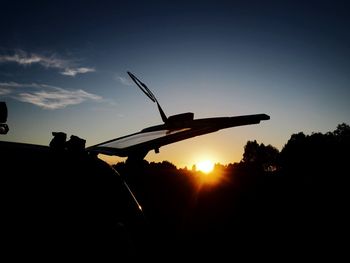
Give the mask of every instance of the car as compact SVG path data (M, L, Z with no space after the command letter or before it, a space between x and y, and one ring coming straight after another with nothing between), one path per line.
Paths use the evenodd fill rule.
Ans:
M241 125L257 124L271 117L265 114L195 119L193 113L183 113L167 117L151 90L133 74L127 72L134 82L158 107L163 123L158 125L145 128L138 132L103 142L86 148L84 139L72 134L68 140L66 133L53 131L51 143L47 146L5 141L0 141L1 177L4 197L3 222L3 235L7 249L15 254L19 253L39 257L59 255L64 257L73 255L102 255L109 255L118 260L118 251L131 258L147 251L151 242L152 232L148 229L141 203L137 199L126 182L114 168L99 158L99 154L113 155L127 158L127 162L135 163L142 160L151 149L158 152L160 147L194 137ZM11 131L7 125L7 111L6 102L1 102L1 130L3 134Z

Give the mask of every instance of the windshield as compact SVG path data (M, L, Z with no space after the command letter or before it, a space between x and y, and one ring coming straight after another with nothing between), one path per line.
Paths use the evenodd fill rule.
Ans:
M184 129L170 130L165 130L155 131L143 133L139 133L125 137L113 140L104 144L98 145L101 147L107 147L121 149L126 148L143 143L158 139L178 133L189 130L192 128L182 128Z

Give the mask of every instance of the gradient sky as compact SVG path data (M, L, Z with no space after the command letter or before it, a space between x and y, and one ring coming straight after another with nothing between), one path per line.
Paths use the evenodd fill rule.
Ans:
M86 139L88 146L139 131L143 128L162 123L156 107L130 80L126 72L130 71L146 83L156 96L168 116L184 112L194 112L196 118L266 113L272 118L260 124L233 128L162 147L159 154L149 153L145 158L150 161L168 160L180 167L208 158L224 164L241 161L244 146L248 140L256 139L259 143L270 144L281 149L293 133L301 131L305 133L333 131L340 122L350 123L350 1L125 1L1 1L0 2L0 101L6 101L9 112L8 124L11 131L0 140L32 143L48 145L52 131L60 131Z

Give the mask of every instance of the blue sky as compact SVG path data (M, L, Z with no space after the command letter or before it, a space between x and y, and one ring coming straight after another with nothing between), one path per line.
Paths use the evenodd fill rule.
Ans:
M162 123L154 104L131 82L126 72L131 71L149 86L158 99L167 116L183 112L195 112L195 118L265 113L271 116L271 120L256 125L233 128L161 148L159 154L149 153L145 159L157 161L168 160L179 166L190 165L204 158L223 163L239 161L242 157L243 148L248 139L282 148L292 134L301 131L307 133L332 131L342 122L350 123L350 30L349 5L346 1L1 1L0 22L0 101L6 101L9 111L8 123L11 132L2 136L2 140L15 141L47 145L51 139L51 131L63 131L70 135L74 134L87 140L87 146L138 131L145 127Z

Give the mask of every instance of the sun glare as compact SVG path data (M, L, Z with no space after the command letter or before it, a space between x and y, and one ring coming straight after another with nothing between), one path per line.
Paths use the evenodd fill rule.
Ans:
M205 160L197 162L195 166L194 165L195 171L198 173L194 173L194 178L196 183L199 188L211 186L215 186L222 182L223 178L223 174L219 166L217 167L214 162L208 159Z
M209 160L206 160L199 162L196 164L196 168L197 170L205 173L209 173L213 171L214 165L215 164L211 161Z

